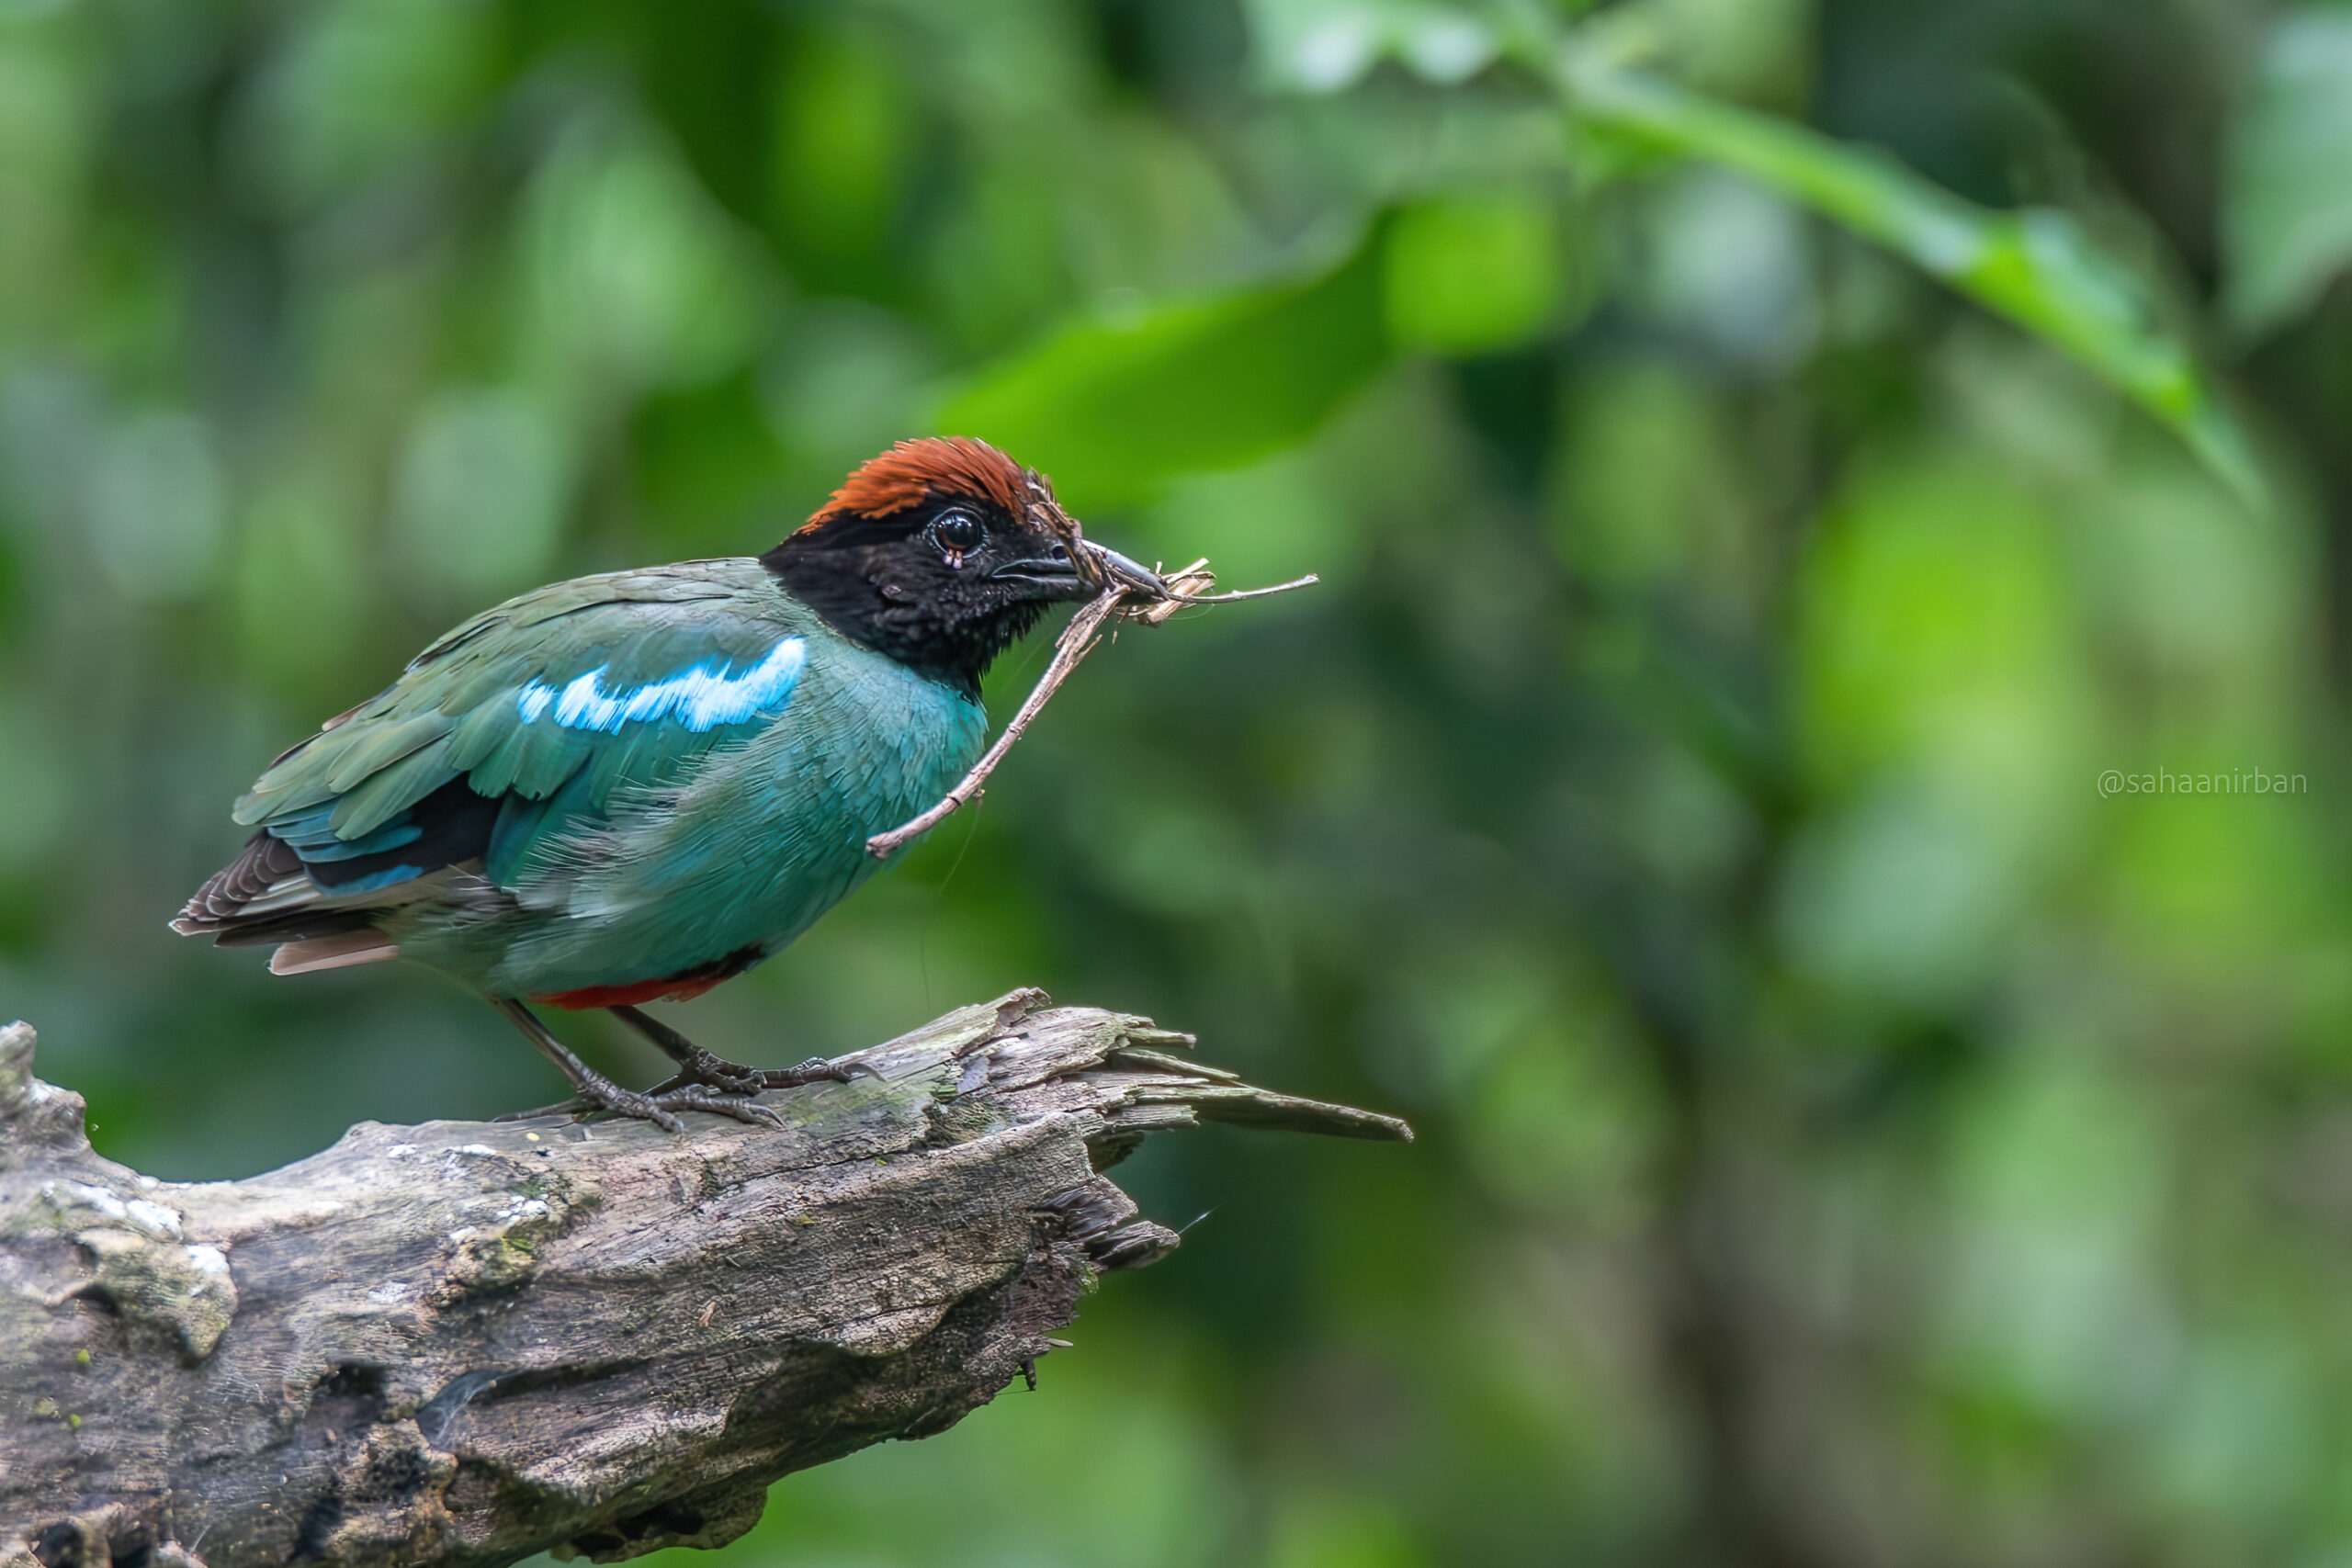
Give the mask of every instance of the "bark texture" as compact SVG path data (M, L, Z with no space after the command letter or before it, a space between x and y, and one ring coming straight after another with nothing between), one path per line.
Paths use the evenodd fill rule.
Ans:
M639 1122L361 1123L323 1154L244 1182L164 1184L93 1154L79 1097L35 1079L29 1027L0 1029L0 1568L238 1568L266 1563L503 1565L544 1549L614 1562L663 1546L724 1544L755 1522L773 1480L878 1441L941 1432L1043 1357L1100 1272L1154 1262L1178 1242L1100 1174L1148 1132L1211 1120L1374 1138L1409 1138L1401 1122L1263 1091L1170 1053L1192 1042L1137 1017L1048 1005L1029 990L960 1010L858 1056L881 1076L770 1093L782 1132L694 1115L683 1138Z

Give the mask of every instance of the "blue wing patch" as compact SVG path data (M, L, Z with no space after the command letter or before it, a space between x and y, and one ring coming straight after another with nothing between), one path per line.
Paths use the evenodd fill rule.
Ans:
M800 636L783 635L757 658L715 653L654 680L606 682L617 663L645 672L645 648L631 660L610 659L570 679L536 676L513 690L512 707L500 696L458 721L435 709L432 739L390 765L429 761L443 783L360 834L345 838L334 819L348 811L348 793L263 818L265 830L294 851L316 887L338 897L380 892L441 866L481 857L491 881L510 886L533 849L580 818L598 816L610 791L629 778L649 778L726 739L714 732L774 717L788 702L805 668L808 648ZM379 755L402 750L409 738L389 728L373 746ZM383 776L366 773L358 789ZM697 739L681 747L681 731Z
M556 724L565 728L617 734L626 724L673 717L687 730L700 734L718 726L739 723L787 700L805 664L806 644L797 636L780 639L763 659L739 672L729 673L725 660L707 660L666 679L613 692L605 691L603 679L609 664L582 674L558 689L536 678L516 693L515 711L524 724L535 724L551 711Z

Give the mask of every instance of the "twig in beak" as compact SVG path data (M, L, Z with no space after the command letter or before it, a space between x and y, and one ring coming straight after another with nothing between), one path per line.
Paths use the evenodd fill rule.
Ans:
M992 745L945 796L911 820L866 840L866 852L876 859L887 859L978 795L986 781L1076 666L1097 644L1103 623L1115 615L1155 626L1186 604L1216 604L1261 597L1316 583L1313 574L1273 587L1207 595L1197 590L1215 586L1205 558L1163 579L1157 592L1121 574L1107 574L1103 591L1081 606L1057 639L1054 655L1039 680Z
M1170 602L1182 604L1211 604L1254 599L1291 591L1319 583L1318 574L1310 573L1283 583L1249 590L1229 591L1222 593L1201 595L1182 593L1171 593L1166 596Z
M869 837L866 851L877 859L887 858L978 795L987 778L1041 711L1046 703L1091 649L1102 624L1132 590L1116 582L1080 607L1057 640L1054 656L1037 683L992 745L967 774L941 800L900 827Z
M1216 578L1204 558L1165 577L1165 592L1153 595L1148 603L1129 606L1122 612L1126 618L1147 625L1160 625L1182 606L1220 604L1257 598L1295 590L1319 582L1319 577L1311 573L1287 582L1261 588L1216 593L1207 592L1215 587Z

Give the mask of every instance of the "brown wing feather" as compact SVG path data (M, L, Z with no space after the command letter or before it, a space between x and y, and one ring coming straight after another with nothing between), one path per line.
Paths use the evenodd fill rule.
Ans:
M304 872L302 863L291 846L264 832L255 834L233 861L218 872L198 889L171 925L183 935L219 930L234 919L246 905L260 897L280 880Z
M369 930L375 910L298 904L280 912L269 909L249 913L247 908L291 878L308 879L306 869L292 847L263 831L251 839L237 858L207 881L171 925L179 934L214 934L217 946L241 946L342 936Z

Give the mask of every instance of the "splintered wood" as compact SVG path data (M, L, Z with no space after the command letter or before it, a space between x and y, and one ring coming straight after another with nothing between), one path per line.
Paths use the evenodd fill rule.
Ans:
M1402 1142L1411 1130L1391 1118L1261 1090L1190 1058L1191 1037L1124 1013L1056 1006L1025 989L955 1011L856 1056L871 1076L763 1094L783 1131L704 1117L681 1139L643 1122L360 1123L328 1151L246 1180L184 1184L146 1178L92 1151L81 1096L38 1081L30 1027L0 1029L0 1568L488 1568L545 1551L612 1562L662 1547L719 1547L754 1524L775 1480L880 1441L929 1437L985 1403L1052 1349L1098 1275L1152 1263L1179 1242L1101 1173L1150 1133L1206 1122Z
M1105 624L1115 619L1158 626L1186 605L1221 604L1267 596L1311 585L1319 580L1313 574L1266 588L1214 593L1215 575L1204 558L1162 578L1166 592L1158 593L1105 570L1099 574L1107 586L1080 609L1057 638L1053 658L1035 687L992 744L975 765L939 802L901 826L868 838L865 848L876 858L888 858L980 795L987 779L1025 731L1066 678L1096 645Z

